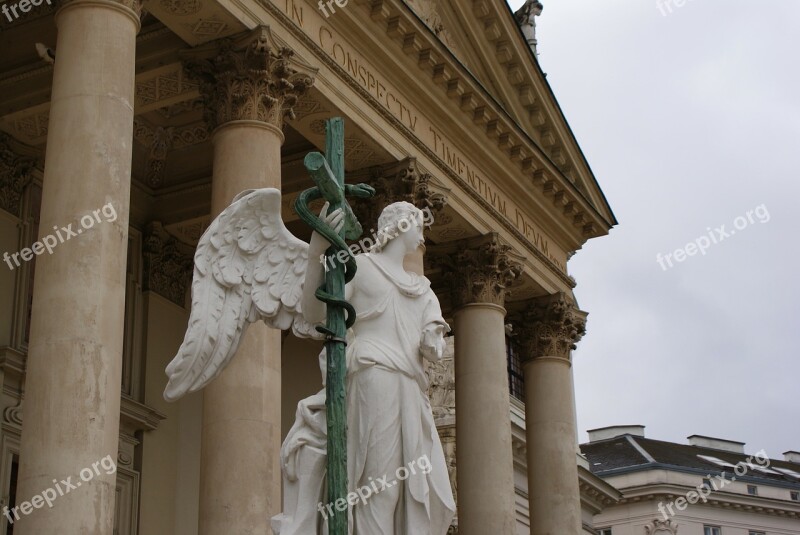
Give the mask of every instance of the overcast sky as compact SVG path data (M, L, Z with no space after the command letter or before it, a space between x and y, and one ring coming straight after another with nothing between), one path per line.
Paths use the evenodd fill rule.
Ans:
M800 306L798 202L800 195L800 76L798 68L800 1L691 0L663 16L655 0L546 0L537 28L540 62L574 132L620 224L608 236L592 240L569 262L580 307L589 312L588 332L574 355L578 422L581 442L588 440L585 430L617 424L644 424L649 438L681 442L694 433L746 442L749 454L763 449L774 459L787 450L800 450ZM727 237L690 256L663 269L656 259L711 234L718 241L722 224ZM521 6L522 0L509 0L513 9Z

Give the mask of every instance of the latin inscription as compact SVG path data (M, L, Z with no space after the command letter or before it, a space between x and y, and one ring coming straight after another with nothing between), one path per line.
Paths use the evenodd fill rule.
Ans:
M311 22L304 20L303 6L297 0L285 0L279 4L287 15L317 43L323 51L345 70L352 79L368 92L388 111L404 125L424 144L445 162L447 166L494 208L501 216L521 233L529 243L557 265L562 271L566 272L566 255L555 248L551 249L549 241L534 223L507 197L492 185L472 162L450 144L440 130L436 129L425 116L418 113L411 104L400 92L393 88L357 53L320 20ZM311 28L318 26L318 32Z

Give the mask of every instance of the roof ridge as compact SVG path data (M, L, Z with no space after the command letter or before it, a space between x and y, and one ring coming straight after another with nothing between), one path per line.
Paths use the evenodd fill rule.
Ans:
M651 456L647 450L636 441L632 435L626 433L625 437L632 446L650 463L656 463L656 460Z

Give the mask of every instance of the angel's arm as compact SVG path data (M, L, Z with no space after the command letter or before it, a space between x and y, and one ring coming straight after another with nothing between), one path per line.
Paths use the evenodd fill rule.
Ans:
M324 255L330 244L326 238L314 230L309 244L308 257L308 264L304 284L301 305L304 316L309 323L324 323L326 314L326 305L315 297L315 292L325 281ZM329 203L326 202L320 212L320 220L336 232L339 233L344 224L344 215L342 210L338 209L328 214Z
M436 321L430 323L424 327L421 338L420 347L420 351L423 357L431 362L437 362L442 358L446 345L444 333L451 331L447 323Z

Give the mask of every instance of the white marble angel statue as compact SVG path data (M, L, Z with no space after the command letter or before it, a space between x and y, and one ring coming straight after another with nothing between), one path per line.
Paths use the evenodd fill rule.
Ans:
M274 535L327 535L327 519L336 514L349 514L351 535L446 535L455 511L446 462L431 411L422 359L439 360L445 348L444 335L449 329L427 278L403 270L403 258L423 243L423 212L407 202L390 204L380 215L378 241L369 253L356 255L357 273L345 288L346 298L356 310L357 320L347 334L347 380L346 384L348 503L325 504L326 442L325 390L298 403L297 418L281 449L284 484L284 512L271 520ZM285 227L280 216L280 191L270 188L244 192L213 221L198 243L192 289L192 311L186 336L177 356L167 367L169 382L163 396L170 401L199 389L215 378L234 356L247 325L260 319L275 328L292 329L298 337L316 336L313 325L325 321L325 304L315 298L314 292L324 281L323 256L330 243L315 231L309 245L295 237ZM345 220L340 210L327 214L327 203L319 216L322 222L338 232ZM325 375L325 351L320 354L323 382Z

